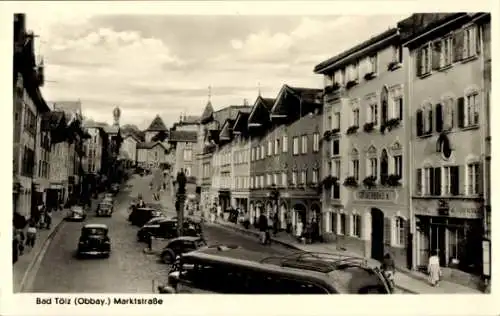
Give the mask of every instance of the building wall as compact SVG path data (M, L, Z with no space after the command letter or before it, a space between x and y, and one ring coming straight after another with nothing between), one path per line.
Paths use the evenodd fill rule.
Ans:
M238 207L244 211L248 210L248 202L250 183L250 140L248 137L236 136L232 143L231 149L232 163L232 168L231 172L233 176L231 186L231 203L234 207Z
M140 148L138 149L137 150L137 162L146 162L148 158L148 149Z
M86 154L87 156L87 172L92 173L99 173L101 169L102 155L103 141L100 132L98 128L88 128L88 132L91 138L86 140L87 148Z
M174 174L176 175L181 169L185 170L186 176L191 176L197 178L198 174L197 162L195 154L195 147L196 143L186 142L176 142L175 153Z
M164 147L160 145L157 145L147 151L147 156L146 160L152 162L156 162L161 163L165 162L165 160L166 156Z
M124 139L122 146L122 147L124 151L127 155L131 161L135 162L137 157L136 156L137 150L136 148L137 142L133 137L129 136Z
M369 55L376 53L376 76L368 80L364 78L366 71L358 65L358 84L349 89L342 88L337 94L338 98L325 97L324 131L339 128L338 133L334 134L330 140L323 139L323 150L325 159L323 177L330 175L338 179L339 197L333 192L334 186L329 190L324 189L323 228L328 239L337 239L337 243L342 244L369 257L377 254L372 254L372 242L384 242L384 252L390 251L399 265L406 265L406 237L400 237L396 225L400 225L406 230L409 222L408 201L409 184L408 177L409 157L404 151L408 150L406 132L409 125L404 118L408 108L404 102L404 67L388 70L388 65L395 60L398 45L388 45ZM395 157L402 157L401 179L398 186L389 186L381 183L382 161L387 157L387 175L397 174ZM372 208L380 210L384 217L384 222L379 222L379 228L384 232L377 239L372 241ZM399 125L392 129L382 129L382 97L387 101L387 119L399 119ZM376 187L368 188L363 185L363 180L372 175L370 159L376 159ZM343 183L347 177L356 177L357 187L344 186ZM376 122L371 132L363 130L366 123ZM359 126L354 133L346 133L351 126ZM336 122L336 113L340 113L340 127ZM354 161L358 162L358 173L354 173ZM376 115L370 109L376 105ZM400 113L399 99L402 103L402 113ZM337 170L336 162L340 162L340 170ZM355 120L355 110L360 114ZM338 143L338 153L333 143ZM333 78L340 77L337 71ZM341 85L345 85L345 78Z

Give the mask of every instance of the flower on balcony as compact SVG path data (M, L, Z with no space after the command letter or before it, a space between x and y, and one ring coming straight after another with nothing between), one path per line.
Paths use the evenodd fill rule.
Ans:
M392 61L387 65L387 69L390 71L394 70L400 67L401 64L397 61Z
M388 176L387 177L385 183L386 184L389 186L393 186L393 187L402 185L401 184L400 182L401 178L402 177L396 174L392 174Z
M350 177L347 177L344 181L343 185L347 187L357 187L358 185L358 184L356 180L353 176L348 176Z
M322 180L322 184L325 189L330 189L334 183L335 184L338 180L338 178L333 176L329 175Z
M376 186L376 177L374 176L366 176L363 181L363 185L366 187L371 188Z
M324 132L323 137L324 140L330 140L332 136L333 135L331 130L328 130Z
M346 89L349 89L354 86L358 84L358 80L356 79L352 79L354 80L349 80L346 84Z
M364 124L363 128L366 133L368 133L372 131L373 131L375 123L373 122L369 122Z
M335 134L336 134L340 132L340 128L335 128L331 130L332 135Z
M331 93L339 89L340 88L340 84L337 82L335 82L330 85L325 87L325 93Z
M366 80L370 80L374 78L375 76L375 72L371 71L373 72L369 72L364 75L364 79Z
M359 126L353 125L354 126L350 126L347 130L346 133L347 135L356 133L356 132L359 128Z
M386 123L381 124L380 129L381 133L384 133L386 129L389 131L390 131L398 126L399 126L400 120L399 118L392 118L385 122Z

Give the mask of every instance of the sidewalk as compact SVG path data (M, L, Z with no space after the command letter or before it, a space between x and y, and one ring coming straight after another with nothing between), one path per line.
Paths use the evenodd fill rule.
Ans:
M411 271L404 269L398 269L398 273L395 274L395 281L397 290L401 293L424 294L482 294L481 291L445 280L441 281L438 287L433 287L428 284L426 275L415 271ZM281 232L276 237L272 237L272 241L280 244L286 247L299 250L315 252L336 253L340 252L347 255L362 256L362 254L358 254L353 252L338 250L335 244L331 243L317 244L303 244L299 243L291 236L285 233ZM237 224L220 221L214 224L206 222L207 225L217 225L241 233L257 237L260 233L254 228L249 228L248 230ZM371 266L373 265L380 266L379 262L373 259L368 259Z
M27 275L40 253L46 242L51 240L55 235L61 226L67 210L61 210L52 212L52 224L50 230L42 229L44 230L38 229L37 238L34 248L25 247L23 255L19 256L18 261L13 266L13 293L17 293L21 292Z

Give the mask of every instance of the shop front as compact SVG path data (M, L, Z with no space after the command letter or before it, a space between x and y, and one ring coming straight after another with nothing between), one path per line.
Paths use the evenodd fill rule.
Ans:
M432 251L436 251L440 259L441 266L459 269L469 273L480 273L482 269L482 232L481 207L479 203L471 201L455 200L414 201L416 230L416 253L417 267L424 270L427 265L428 259Z
M229 190L219 190L218 199L220 205L223 212L224 212L230 208L231 206L230 202L231 200L231 195Z

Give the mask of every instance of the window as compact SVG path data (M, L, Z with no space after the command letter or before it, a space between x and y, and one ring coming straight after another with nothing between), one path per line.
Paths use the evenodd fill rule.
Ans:
M430 73L431 67L431 51L430 46L431 45L427 44L419 50L418 49L417 56L416 64L417 68L417 76L421 76Z
M272 176L271 174L267 174L266 179L266 185L268 186L272 185L272 179L273 181Z
M338 234L343 235L346 233L346 223L347 217L346 219L346 214L342 213L340 215L340 225Z
M395 229L394 244L398 246L404 246L405 244L405 222L404 218L400 217L396 217L395 222Z
M374 123L372 124L377 125L378 123L378 107L377 103L373 103L369 105L368 110L368 118L367 122L370 123Z
M452 39L450 35L449 37L447 37L441 41L440 62L440 67L445 67L451 65L452 61Z
M314 152L318 152L319 151L320 137L319 133L314 133L313 136L313 150Z
M331 141L332 146L332 150L331 154L332 156L336 156L340 155L339 143L340 141L339 139L335 139Z
M358 64L351 64L353 65L349 65L346 70L347 74L347 82L353 81L357 81L358 79Z
M356 108L352 110L352 126L358 126L359 128L359 108Z
M260 149L259 147L255 147L254 150L254 161L259 160L260 156Z
M393 99L393 101L392 118L395 118L400 120L401 122L403 119L403 98L400 96L398 96Z
M312 182L313 184L317 184L319 180L319 173L318 169L314 169L312 173Z
M284 186L288 185L287 184L287 174L286 172L282 172L281 177L281 184Z
M327 119L326 131L327 130L329 130L333 128L332 121L332 117L330 114Z
M454 124L453 115L454 117L454 102L453 98L446 98L443 102L443 110L442 108L443 114L443 129L444 131L448 131L452 129Z
M297 173L298 172L294 171L292 173L292 184L295 185L297 184Z
M260 178L260 186L262 189L265 185L265 179L264 175L261 175Z
M422 112L423 118L422 116L423 122L423 128L422 135L428 135L432 133L433 125L433 116L432 109L430 105L426 105L424 108L424 110Z
M471 163L467 164L467 194L470 195L475 195L480 193L479 188L481 179L480 174L480 166L478 162L473 162L475 163Z
M477 53L477 48L478 48L476 39L477 33L477 29L474 25L473 27L466 28L464 32L464 37L463 58L467 58L475 56Z
M341 172L341 163L340 159L337 159L333 160L333 176L339 178L340 178Z
M458 183L456 183L456 178L458 174L458 167L456 166L445 166L444 168L443 166L442 181L442 194L446 196L447 195L457 195L458 193Z
M308 138L307 135L303 135L302 137L301 135L301 152L302 154L306 154L308 149L307 142L308 142Z
M402 63L403 58L403 54L402 47L399 45L395 45L397 46L393 46L393 61L395 62Z
M279 181L278 174L276 173L274 174L273 175L273 185L279 185Z
M351 176L353 176L356 181L359 181L359 160L357 159L353 159L351 162L351 168L352 168L351 172Z
M283 153L289 152L288 151L288 136L284 135L282 139L282 147Z
M265 157L265 146L263 144L259 147L261 147L260 150L260 159L264 159Z
M378 165L377 158L369 158L369 166L370 176L377 177L377 170Z
M337 234L338 230L337 224L338 222L337 217L337 213L331 212L330 213L330 223L331 227L330 228L332 233Z
M301 172L301 184L306 184L307 182L307 172L308 171L304 170L302 171Z
M479 123L479 96L477 92L476 92L466 96L465 103L465 107L466 107L464 115L464 127L478 125Z
M361 233L362 221L361 215L357 214L353 214L352 217L352 236L358 237L359 238L361 237Z
M293 155L298 155L299 153L299 138L297 137L293 137Z
M403 162L402 157L403 159L402 155L395 155L394 157L393 155L394 167L394 174L398 175L401 179L402 178Z
M184 149L184 161L192 161L192 149Z
M250 179L250 188L254 188L254 179L252 176Z
M273 153L273 144L271 140L268 141L267 156L271 156Z
M439 167L435 168L427 167L423 169L422 191L424 195L441 196L441 168ZM452 181L452 187L455 177L455 173L450 181Z
M433 171L433 169L428 167L423 169L423 173L422 190L422 194L425 195L430 195L431 191L431 175Z
M275 139L274 146L274 154L277 155L280 153L280 141L279 139Z
M368 66L367 73L376 73L377 71L377 56L376 54L371 56L368 59Z
M341 116L340 112L336 112L335 114L334 112L334 116L333 129L340 129L341 127Z

